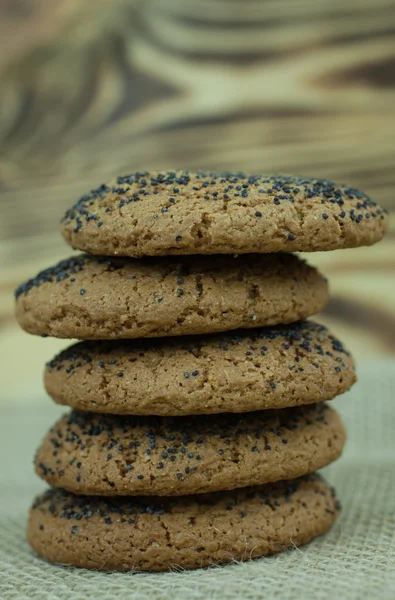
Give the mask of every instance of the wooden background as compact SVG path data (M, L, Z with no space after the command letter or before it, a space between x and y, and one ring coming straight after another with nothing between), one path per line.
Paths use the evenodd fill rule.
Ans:
M0 246L1 250L0 311L0 354L2 395L17 400L40 395L42 364L66 342L34 338L19 331L13 319L13 290L18 283L69 252L56 231L62 211L80 195L114 175L139 169L177 167L220 169L242 169L255 172L286 172L338 179L365 190L395 213L395 0L82 0L0 0ZM375 247L308 256L330 277L333 300L321 318L343 337L357 357L395 357L395 226L384 242Z

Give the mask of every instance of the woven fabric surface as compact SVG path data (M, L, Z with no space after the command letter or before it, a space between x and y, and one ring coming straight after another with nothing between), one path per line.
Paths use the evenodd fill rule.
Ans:
M25 540L26 517L31 498L45 487L33 474L32 457L41 437L59 413L64 411L43 398L17 407L2 401L0 411L0 446L2 462L0 473L0 600L88 600L92 599L117 600L143 599L162 600L183 598L190 600L217 598L228 600L239 599L254 600L259 598L304 599L344 598L348 600L373 599L393 599L395 595L395 368L393 361L359 364L359 381L350 393L334 402L344 418L349 437L343 458L325 470L325 476L336 488L343 505L342 514L330 533L303 547L274 556L248 562L201 570L158 574L126 573L102 573L52 566L33 555Z

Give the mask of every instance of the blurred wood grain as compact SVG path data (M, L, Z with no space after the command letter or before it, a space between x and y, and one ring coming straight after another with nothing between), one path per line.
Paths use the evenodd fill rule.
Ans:
M0 0L0 257L2 273L0 295L1 358L9 393L15 389L13 363L25 349L35 356L29 361L32 380L37 381L37 368L62 342L27 338L14 324L12 290L20 281L68 252L56 230L64 209L80 195L114 175L139 169L176 167L296 173L341 180L367 191L394 214L395 210L395 0L243 0L117 0L113 1L71 0ZM322 318L344 337L357 355L395 354L395 227L379 246L307 257L330 277L333 299Z

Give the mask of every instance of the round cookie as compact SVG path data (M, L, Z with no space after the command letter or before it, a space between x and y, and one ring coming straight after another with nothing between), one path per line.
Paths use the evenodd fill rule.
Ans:
M142 259L95 257L84 255L73 257L39 273L36 277L21 285L16 291L16 316L21 326L30 333L66 338L89 339L111 339L153 337L204 333L292 322L320 311L328 301L327 281L315 270L294 255L269 255L146 258Z
M356 380L352 357L342 344L323 326L310 320L289 325L186 338L172 338L153 340L92 342L80 342L69 347L47 364L44 377L46 390L55 401L77 409L102 413L169 416L231 412L243 412L308 404L331 399L347 390Z
M75 495L59 490L50 490L36 498L30 512L27 535L30 544L37 554L53 563L99 570L128 570L161 571L179 568L190 569L216 564L245 560L279 552L305 543L328 530L337 517L340 507L333 491L319 475L312 475L296 480L220 493L169 499L147 498L115 498L107 499Z
M94 254L134 256L252 253L319 251L370 245L380 240L388 229L388 214L366 194L354 188L324 180L282 175L248 175L241 173L212 173L180 171L168 172L140 172L117 178L85 195L65 214L61 224L61 233L71 246Z
M345 442L345 430L337 413L324 403L302 407L239 414L223 414L216 416L174 417L123 417L74 411L64 416L53 426L44 439L36 455L36 473L51 485L79 494L106 495L164 495L173 496L218 491L294 478L313 472L339 458Z

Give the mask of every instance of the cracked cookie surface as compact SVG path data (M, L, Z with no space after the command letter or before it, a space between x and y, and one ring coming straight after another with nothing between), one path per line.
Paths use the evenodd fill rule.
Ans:
M61 232L68 243L74 247L95 254L136 256L155 255L221 254L267 252L322 251L373 244L383 237L388 228L388 213L366 194L352 187L326 180L284 175L249 175L241 173L219 173L179 171L163 172L153 171L135 173L117 178L92 190L67 211L62 221Z
M151 495L170 496L217 491L294 478L315 471L340 457L345 441L345 430L336 411L323 403L308 406L278 410L247 413L188 417L123 417L74 411L64 416L53 426L44 439L36 455L36 473L51 485L79 494L106 495Z
M30 333L63 338L90 339L121 339L207 333L293 322L319 312L329 300L327 283L317 270L292 254L255 255L147 258L143 259L96 257L88 255L74 256L43 271L16 289L16 316L21 326Z
M130 341L82 342L73 345L56 356L47 364L44 377L46 389L56 402L82 410L113 414L172 415L205 414L227 412L243 412L308 404L328 400L346 391L356 380L353 359L342 343L323 326L311 320L291 324L211 335Z
M205 495L163 499L155 498L114 498L108 499L70 494L59 490L50 490L36 498L30 512L28 527L28 541L37 554L51 562L93 569L126 571L131 570L163 571L175 568L189 569L259 557L304 544L329 529L339 514L340 505L332 488L319 476L311 475L296 480Z

